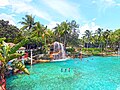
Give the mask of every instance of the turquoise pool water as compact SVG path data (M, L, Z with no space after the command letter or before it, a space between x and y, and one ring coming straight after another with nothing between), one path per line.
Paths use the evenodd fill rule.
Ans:
M120 57L88 57L90 58L85 58L81 61L80 59L71 59L67 61L61 62L44 63L33 65L32 67L28 66L29 70L31 74L30 76L24 74L15 76L13 76L7 79L7 90L120 90ZM70 68L70 72L69 70L68 68Z

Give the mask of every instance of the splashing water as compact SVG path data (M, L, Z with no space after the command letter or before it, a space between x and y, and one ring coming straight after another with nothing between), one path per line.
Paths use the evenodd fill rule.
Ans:
M58 59L62 59L67 58L65 56L65 52L63 44L58 42L54 42L53 47L53 58L54 60Z

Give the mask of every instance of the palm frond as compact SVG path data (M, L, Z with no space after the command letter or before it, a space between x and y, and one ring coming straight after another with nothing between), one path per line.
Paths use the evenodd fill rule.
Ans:
M23 30L27 29L28 26L26 25L22 27L21 30Z
M29 75L30 74L28 70L27 69L26 67L25 69L25 65L21 62L15 62L15 65L13 61L14 67L15 67L27 74Z
M7 38L0 38L0 43L6 39Z
M26 44L29 40L30 39L23 39L23 40L14 46L10 49L10 54L12 54L16 52L20 47Z
M5 60L0 52L0 62L1 60L4 64Z
M11 54L6 58L6 62L7 62L11 60L19 57L23 55L22 54L16 53L12 54Z

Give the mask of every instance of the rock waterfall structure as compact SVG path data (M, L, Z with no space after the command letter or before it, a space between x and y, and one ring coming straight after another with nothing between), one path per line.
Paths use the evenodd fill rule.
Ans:
M65 59L66 58L65 53L64 45L63 44L58 42L54 42L51 47L50 52L50 58L53 60L61 59Z

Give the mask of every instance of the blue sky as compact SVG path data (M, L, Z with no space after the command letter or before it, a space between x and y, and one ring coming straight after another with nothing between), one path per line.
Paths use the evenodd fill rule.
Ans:
M75 19L80 26L80 32L82 33L87 29L88 29L94 32L97 28L112 29L112 30L120 28L120 0L0 0L0 19L9 20L11 24L13 24L19 27L21 27L21 26L18 22L22 20L22 16L23 17L27 14L31 14L35 16L35 21L40 21L40 23L47 25L48 25L49 28L53 28L56 24L66 20L70 21Z

